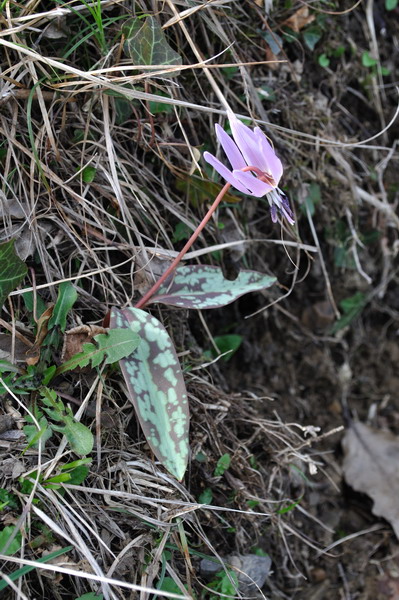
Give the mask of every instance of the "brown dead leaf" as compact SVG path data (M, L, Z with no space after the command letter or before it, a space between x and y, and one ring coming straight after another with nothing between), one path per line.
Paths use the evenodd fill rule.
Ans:
M322 331L330 327L334 323L335 317L334 311L329 301L324 300L315 303L310 306L306 307L302 313L301 318L303 325L312 331Z
M152 286L155 282L166 270L170 265L175 256L169 256L160 252L148 253L149 260L144 258L140 253L136 258L135 266L134 283L135 288L140 294L144 295Z
M62 363L67 361L76 353L82 352L84 343L90 343L95 335L106 333L108 330L103 327L92 325L84 325L72 329L66 332L64 336L64 342L61 357L61 361ZM79 368L75 370L81 371L81 369Z
M0 415L0 434L7 431L12 429L14 426L15 422L13 418L11 416L7 415Z
M3 476L8 479L16 479L26 471L26 469L23 462L13 457L12 458L8 458L3 461L0 466L0 469Z
M291 29L295 32L299 32L305 27L311 23L315 20L315 15L310 13L308 6L303 6L299 9L290 17L281 24Z
M13 217L19 219L24 219L29 212L28 208L25 209L24 205L15 198L8 199L3 192L0 192L0 218Z
M26 353L26 363L29 365L35 365L39 361L40 355L40 349L43 341L47 334L48 330L48 323L52 315L54 304L53 304L47 308L40 317L37 322L37 332L35 341L33 345Z
M343 468L345 479L350 486L357 491L367 494L374 502L372 512L377 516L385 517L391 524L397 537L399 538L399 438L390 432L375 430L360 422L355 422L347 432L342 443L345 454Z
M0 335L0 360L6 360L10 361L12 359L11 355L12 345L12 336L8 334L2 333ZM20 339L17 336L15 339L14 356L13 358L14 362L25 362L26 356L27 345Z

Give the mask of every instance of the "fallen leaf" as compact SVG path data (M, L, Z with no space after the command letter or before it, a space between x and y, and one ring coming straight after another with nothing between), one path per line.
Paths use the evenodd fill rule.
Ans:
M0 415L0 433L2 433L12 429L15 423L14 419L11 416L7 415Z
M48 332L48 322L51 317L53 312L54 304L51 304L42 314L37 321L37 330L36 337L35 341L33 345L26 353L26 363L29 365L35 365L39 361L40 355L40 351L42 343Z
M29 212L29 209L24 207L21 202L14 198L8 199L3 192L0 192L0 218L8 217L12 217L20 219L24 219Z
M0 335L0 360L11 360L12 341L12 337L10 334L2 333ZM15 338L14 357L14 362L25 362L26 356L26 352L28 348L26 344L20 339L17 337Z
M308 6L302 6L290 17L281 24L291 29L295 32L299 32L305 27L315 20L315 15L310 13Z
M84 343L90 343L95 335L107 333L107 329L97 326L84 325L82 326L76 327L66 332L64 336L64 343L61 356L61 363L68 361L73 356L78 353L82 352ZM79 368L77 370L82 371Z
M162 252L155 253L151 252L145 258L141 253L137 256L135 264L134 285L136 291L143 295L148 291L157 280L166 270L170 265L175 256L170 256L160 253Z
M391 523L397 537L399 539L399 505L398 501L399 493L399 438L390 432L375 430L360 422L355 422L347 432L342 443L345 454L343 468L345 479L350 486L357 491L367 494L374 502L372 512L377 516L383 517Z

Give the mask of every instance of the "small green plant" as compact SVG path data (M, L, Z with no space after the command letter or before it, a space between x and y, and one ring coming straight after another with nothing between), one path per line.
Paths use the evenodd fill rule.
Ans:
M237 596L238 586L238 579L236 573L232 569L228 569L219 572L216 574L214 580L209 583L207 587L211 589L218 594L209 594L209 600L220 600L224 598L229 598Z
M342 316L333 326L330 333L334 334L351 324L353 320L357 318L361 313L363 309L366 305L368 301L367 297L361 292L356 292L354 295L344 299L340 302L340 306L343 312Z
M36 447L41 439L43 444L50 439L54 431L61 433L65 436L72 450L77 454L83 456L89 454L92 450L94 442L93 435L89 429L81 423L76 421L70 408L65 406L54 391L46 387L42 387L39 389L43 411L51 418L51 424L40 410L36 407L36 418L38 419L40 427L39 432L33 423L25 426L24 431L27 437L28 443L28 447L36 445ZM34 420L28 415L29 422L34 423Z
M16 532L14 526L8 526L0 530L0 554L12 555L19 551L20 547L21 547L22 537L21 533L18 531Z
M203 491L199 496L197 501L201 504L212 504L213 496L212 489L208 487L203 490Z
M18 500L16 495L3 488L0 488L0 511L1 511L8 507L8 508L13 509L18 507Z
M100 50L105 54L108 49L105 32L103 9L101 0L82 0L82 3L85 5L90 16L89 19L83 12L74 10L73 6L68 5L68 9L78 17L86 26L88 33L86 33L86 38L90 37L94 37ZM56 0L60 6L64 6L64 2L60 0Z
M378 60L370 55L369 51L362 52L361 60L363 67L369 69L370 76L375 77L379 72L383 76L387 76L390 74L390 70L380 64ZM366 78L365 82L363 82L364 86L368 81L368 78Z
M231 458L230 454L226 453L220 457L217 463L216 467L214 471L214 475L215 477L219 477L223 475L228 469L230 466L231 462Z
M85 479L89 472L89 466L91 463L91 458L87 458L71 462L60 466L59 471L56 475L46 478L45 479L42 473L38 476L38 471L33 471L28 477L22 476L19 479L21 493L26 494L30 494L36 480L45 487L59 490L59 493L63 494L62 484L67 483L75 485L80 485Z

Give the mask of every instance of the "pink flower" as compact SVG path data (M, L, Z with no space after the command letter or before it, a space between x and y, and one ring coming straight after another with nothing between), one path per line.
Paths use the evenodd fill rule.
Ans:
M258 126L253 130L241 123L232 112L228 110L228 116L232 133L233 139L217 124L215 125L216 135L232 167L231 171L219 160L208 152L204 152L204 158L225 180L242 193L256 197L266 196L270 206L272 221L277 222L277 210L283 215L290 224L294 224L293 214L286 195L277 187L283 172L283 166L266 137Z

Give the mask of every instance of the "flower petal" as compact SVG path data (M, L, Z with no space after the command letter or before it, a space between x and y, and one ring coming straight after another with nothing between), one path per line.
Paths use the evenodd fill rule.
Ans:
M216 124L215 127L217 137L223 149L231 164L234 169L241 169L247 166L245 161L242 155L234 141L230 137L223 129L223 128Z
M261 160L264 166L262 168L263 171L272 175L276 185L277 186L281 177L283 172L283 168L282 164L280 160L275 153L271 145L264 134L259 127L255 127L254 134L258 142L262 158Z
M249 190L237 180L233 173L226 167L214 156L208 152L204 152L203 158L227 181L234 187L244 194L250 194ZM242 171L237 171L240 173Z
M237 118L230 110L228 114L233 137L248 166L255 166L262 170L264 166L261 159L261 151L257 138L252 130L241 122Z
M273 187L257 178L251 173L247 172L243 173L244 172L234 170L233 174L236 180L237 180L243 185L248 188L253 196L258 197L262 197L274 189Z

